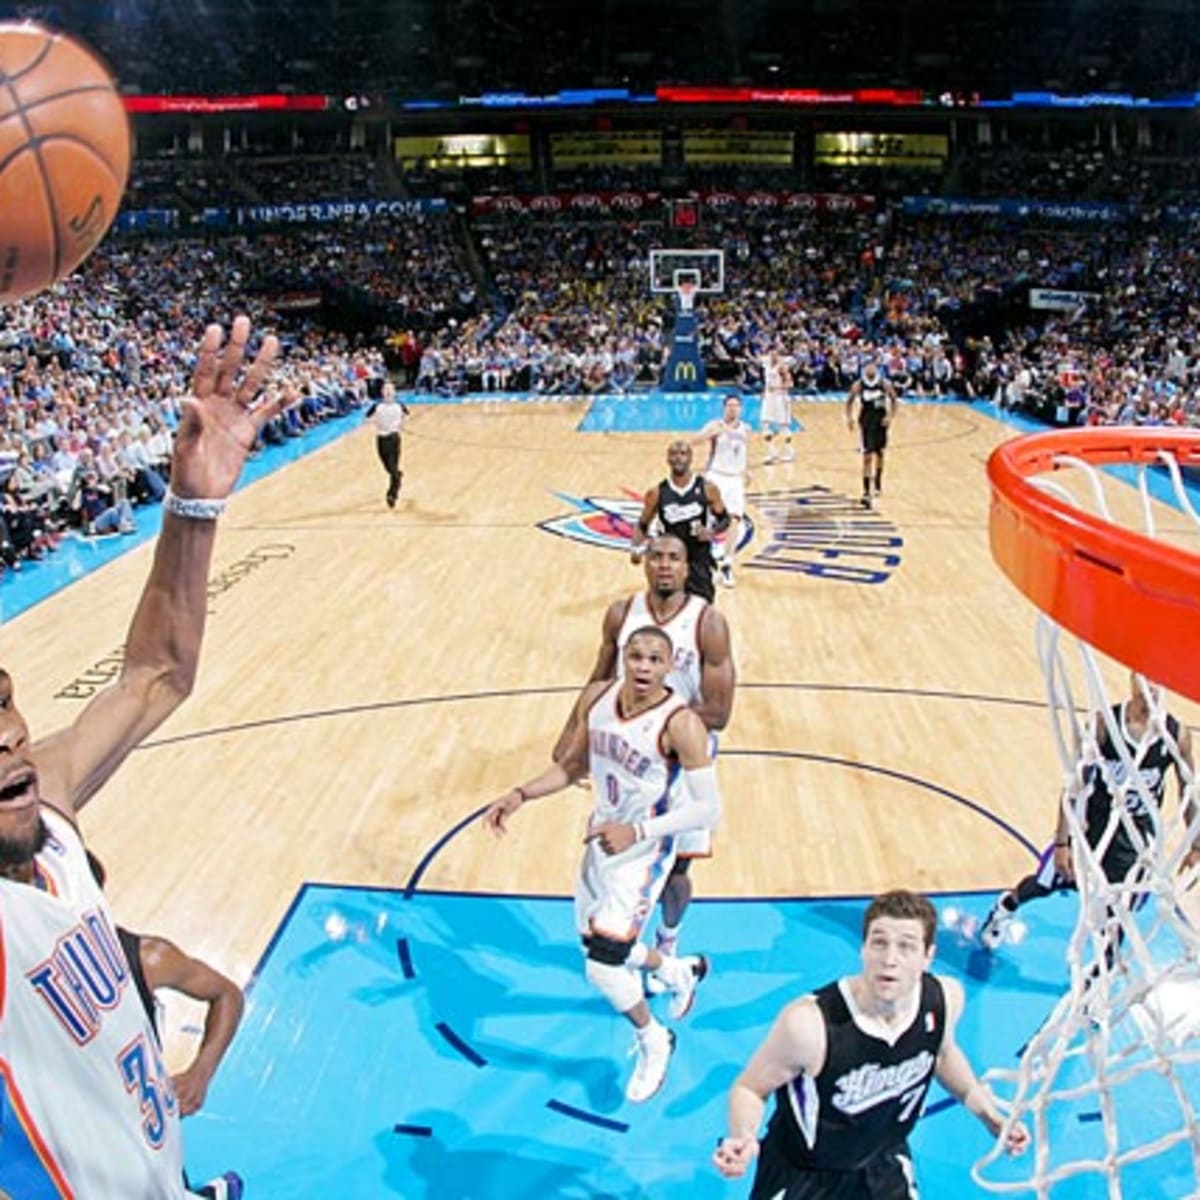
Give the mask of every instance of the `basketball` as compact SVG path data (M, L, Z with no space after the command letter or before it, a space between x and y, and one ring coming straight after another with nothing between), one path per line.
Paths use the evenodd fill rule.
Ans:
M129 124L121 99L106 67L81 43L31 23L0 23L0 303L11 302L49 286L75 269L97 245L115 217L128 177L131 153Z

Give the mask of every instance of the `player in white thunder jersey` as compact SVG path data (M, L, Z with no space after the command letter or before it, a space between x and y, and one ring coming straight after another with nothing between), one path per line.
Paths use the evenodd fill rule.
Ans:
M741 398L732 393L725 398L722 417L707 423L692 444L709 444L709 460L705 474L718 488L730 519L730 526L721 547L718 563L718 578L725 586L734 587L733 568L744 518L750 427L741 418Z
M588 684L577 706L587 719L576 723L563 759L538 776L494 801L487 810L485 822L498 835L506 832L508 819L529 800L559 792L591 771L594 801L576 893L577 924L586 951L586 977L635 1028L637 1060L625 1094L632 1103L647 1100L662 1086L675 1039L654 1017L643 994L642 970L655 971L672 993L669 1016L679 1020L690 1010L697 985L709 968L704 957L674 958L644 944L640 935L672 868L676 836L690 829L711 828L720 817L720 802L703 724L693 711L665 685L673 654L669 637L655 624L634 631L623 650L623 678ZM676 803L670 784L680 769L686 774L690 796L687 803Z
M219 326L206 330L175 445L171 483L151 572L127 635L120 679L91 699L70 727L32 743L7 672L0 670L0 1184L0 1193L24 1200L177 1200L185 1195L177 1101L117 939L112 917L87 864L74 815L99 790L132 749L161 724L188 694L194 679L205 620L207 580L218 515L263 424L278 412L278 402L259 398L278 346L268 337L253 364L241 375L250 322L239 316L224 350Z
M736 683L730 630L724 617L716 607L702 602L685 591L688 569L685 546L673 535L660 535L652 540L644 565L648 590L612 603L605 613L600 647L588 683L616 678L621 670L621 653L632 630L640 627L637 614L646 614L640 625L652 623L669 634L674 646L672 668L666 683L679 695L685 697L710 734L709 754L715 759L717 733L726 727L731 716ZM682 923L694 891L689 872L692 859L712 856L712 833L706 828L681 834L677 841L676 860L661 898L660 921L656 934L656 948L674 955ZM554 749L554 761L562 761L580 714L573 712Z
M789 462L795 458L792 443L792 424L790 390L792 386L791 374L785 361L777 348L773 347L761 361L764 384L760 426L766 441L765 464L772 464L776 459L774 442L775 436L782 430L784 445L780 461Z
M676 696L694 707L701 702L702 688L700 632L706 612L716 610L700 597L680 591L678 607L660 608L661 618L656 613L651 592L639 592L629 597L624 606L624 614L616 636L616 679L624 678L623 651L633 633L649 624L654 624L668 635L673 646L672 663L666 682Z
M0 910L19 914L4 926L5 1004L0 1029L0 1055L7 1097L0 1177L5 1193L14 1196L173 1197L183 1195L183 1162L178 1105L153 1032L136 991L104 897L91 875L79 835L65 818L48 808L44 813L45 842L35 857L33 885L0 878ZM65 1126L72 1135L54 1137Z

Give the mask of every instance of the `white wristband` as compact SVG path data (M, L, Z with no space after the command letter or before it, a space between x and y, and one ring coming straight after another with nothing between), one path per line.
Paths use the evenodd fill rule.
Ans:
M166 511L182 518L194 520L215 521L225 509L227 501L220 499L182 498L169 489L165 495L163 503Z

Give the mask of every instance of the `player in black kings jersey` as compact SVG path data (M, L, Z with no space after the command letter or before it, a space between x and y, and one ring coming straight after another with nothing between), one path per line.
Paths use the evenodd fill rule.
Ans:
M888 428L894 418L896 409L896 394L894 388L882 375L876 362L869 360L849 390L846 407L847 426L854 431L856 407L862 457L863 507L870 508L872 503L872 486L876 495L881 494L884 452L887 445Z
M1029 1134L1019 1122L1006 1127L988 1088L976 1076L953 1035L964 1003L958 981L928 974L935 950L936 912L925 898L903 890L877 896L865 913L861 973L832 982L786 1007L732 1089L729 1102L730 1132L715 1152L714 1165L727 1177L741 1177L757 1155L759 1160L750 1200L908 1200L918 1194L906 1139L919 1117L931 1081L936 1078L1016 1154L1026 1149ZM774 1091L777 1105L761 1145L758 1138L767 1098Z
M1095 737L1101 761L1086 769L1083 794L1086 842L1095 850L1107 838L1100 862L1105 876L1111 883L1126 883L1139 862L1139 844L1147 844L1154 837L1154 821L1149 807L1162 808L1168 772L1175 771L1187 826L1195 829L1196 814L1186 791L1187 779L1194 774L1190 731L1173 716L1166 713L1158 730L1151 725L1151 699L1158 708L1159 689L1134 671L1129 697L1096 718ZM987 950L998 949L1017 909L1025 903L1076 886L1066 811L1060 802L1054 844L1043 854L1037 869L999 897L980 928L980 941ZM1124 792L1125 817L1118 816L1109 839L1108 829L1112 815L1112 797L1106 776L1119 786L1128 780L1131 770L1136 779ZM1196 841L1182 859L1181 870L1188 870L1200 860L1200 840Z
M677 536L686 546L688 562L687 592L703 597L711 603L715 600L713 544L713 536L728 528L730 520L718 487L692 470L693 450L686 441L674 441L668 448L669 475L646 493L642 512L632 541L631 558L635 564L640 563L653 525L659 532Z

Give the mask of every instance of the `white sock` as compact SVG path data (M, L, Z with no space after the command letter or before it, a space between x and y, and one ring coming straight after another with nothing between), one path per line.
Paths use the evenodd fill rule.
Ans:
M665 1027L652 1016L647 1025L636 1028L635 1032L638 1039L642 1042L652 1041L664 1035L666 1031Z

